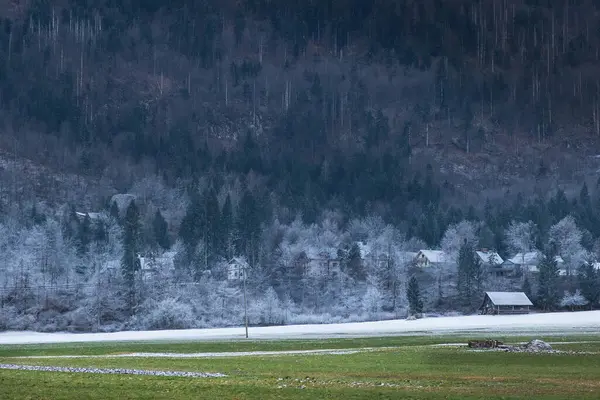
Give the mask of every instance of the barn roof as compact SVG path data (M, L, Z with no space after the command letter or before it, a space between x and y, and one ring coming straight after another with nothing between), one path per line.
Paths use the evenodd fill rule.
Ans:
M486 292L486 296L490 299L493 304L497 306L531 306L533 305L525 293L521 292Z

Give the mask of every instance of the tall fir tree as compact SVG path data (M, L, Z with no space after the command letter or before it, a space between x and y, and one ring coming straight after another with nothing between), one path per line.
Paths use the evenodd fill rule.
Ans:
M544 310L551 310L556 308L560 300L559 281L559 269L555 258L556 252L552 249L545 252L539 265L537 300L538 306Z
M366 273L363 262L359 245L355 241L352 245L348 251L345 260L343 260L345 265L343 265L348 275L357 281L364 281L366 278Z
M219 255L218 248L219 248L220 212L216 191L212 189L206 194L204 203L205 209L204 211L206 224L205 229L202 236L207 247L207 261L212 260ZM207 264L204 268L208 268Z
M589 303L591 308L598 304L600 297L600 270L596 270L594 263L586 262L579 268L578 275L579 286L581 293Z
M414 276L412 276L409 281L407 288L407 297L409 304L410 313L414 315L414 314L418 314L422 313L423 309L423 303L421 297L421 295L417 278Z
M221 254L229 260L235 255L235 237L233 208L230 195L228 194L223 205L220 216L219 231L219 247L218 249Z
M528 276L526 275L523 282L522 288L523 294L524 292L526 296L531 299L533 294L531 286L531 283Z
M180 226L179 235L187 249L190 253L195 248L199 241L204 230L205 223L204 204L201 196L195 189L191 196L191 200Z
M92 226L90 218L88 214L86 214L82 221L79 225L77 237L77 252L80 257L88 253L89 245L92 239Z
M116 221L120 222L120 214L118 206L115 200L111 204L109 212L112 218L113 217Z
M168 225L159 209L157 210L154 217L153 222L153 231L155 240L158 245L164 250L168 250L170 247L170 242L168 234Z
M258 262L258 250L260 231L260 223L258 206L252 193L248 189L244 193L240 202L236 224L238 235L238 249L246 258L252 267Z
M483 277L481 264L471 244L465 240L459 251L458 260L458 270L457 279L458 277L457 287L461 303L467 308L471 308L478 297L481 287Z
M126 286L127 300L130 311L133 311L135 304L136 282L136 274L141 268L138 256L140 249L140 236L141 228L139 218L139 211L135 201L131 201L127 209L125 218L123 222L123 234L122 238L123 244L123 254L121 262L122 273Z

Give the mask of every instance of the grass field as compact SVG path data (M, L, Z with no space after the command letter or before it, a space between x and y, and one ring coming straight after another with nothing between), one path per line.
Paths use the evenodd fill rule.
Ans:
M600 336L583 336L539 337L553 343L555 349L588 352L584 354L541 354L468 351L465 347L435 347L435 343L466 343L468 337L442 336L314 340L153 343L91 343L38 345L0 346L0 363L12 364L213 372L225 373L228 377L212 378L189 378L0 370L0 399L310 399L534 399L600 399ZM163 352L176 353L342 349L361 349L370 350L347 354L308 354L202 358L113 357L118 354L134 352ZM493 337L509 343L528 341L533 337ZM94 357L72 358L56 358L61 355L85 355ZM18 358L43 355L48 358Z

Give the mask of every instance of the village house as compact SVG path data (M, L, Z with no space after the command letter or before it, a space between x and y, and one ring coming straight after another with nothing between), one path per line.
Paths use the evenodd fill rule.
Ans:
M526 314L530 312L530 307L534 306L525 293L521 292L485 292L484 299L479 309L482 314L492 314L496 315L503 314Z
M500 264L489 268L488 270L490 274L497 277L501 277L514 276L518 267L510 259L506 259Z
M331 250L311 251L307 251L306 269L307 273L311 275L323 274L329 275L340 271L341 260L337 256L337 251L330 249Z
M174 266L174 260L176 252L172 251L168 251L158 256L152 255L144 256L138 255L142 277L145 280L162 278L173 275L175 269Z
M444 251L438 250L429 250L423 249L418 252L415 258L415 264L419 267L423 268L437 266L449 262L449 258Z
M482 267L486 269L488 273L494 276L505 276L511 274L515 268L505 268L509 266L504 264L505 262L497 252L486 249L480 249L482 250L476 251L476 255L480 262Z
M533 252L518 253L508 260L516 267L520 268L523 273L536 273L540 271L538 267L542 260L543 256L541 252L537 251L531 251ZM556 262L560 269L564 270L564 260L559 256L555 257Z
M482 266L494 266L501 265L504 261L497 252L491 251L487 249L483 249L475 252L480 261Z
M227 279L230 281L237 281L242 280L245 276L247 279L247 273L249 266L247 262L241 257L234 257L227 263Z

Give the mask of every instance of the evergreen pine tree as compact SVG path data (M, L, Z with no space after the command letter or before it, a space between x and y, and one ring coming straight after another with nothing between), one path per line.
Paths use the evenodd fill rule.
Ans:
M116 221L120 221L120 214L118 206L116 202L114 201L113 201L110 207L110 214Z
M578 278L579 282L579 286L581 293L589 303L590 307L592 307L597 304L600 299L600 271L597 271L592 263L587 262L582 265L579 270Z
M220 242L219 247L220 254L224 255L228 260L235 255L234 238L233 209L229 193L226 198L220 214L219 235Z
M466 307L471 307L481 288L482 280L483 277L481 264L471 244L465 240L459 251L458 260L458 278L457 287L461 303Z
M421 297L419 286L418 282L415 276L412 276L409 281L407 288L407 297L409 304L409 309L411 314L418 314L422 313L423 307L423 303Z
M156 242L159 246L165 250L170 249L170 241L168 235L168 225L159 209L157 210L154 217L153 222L153 229L154 235Z
M522 287L523 294L524 292L526 296L531 299L532 297L532 291L531 284L529 280L528 276L525 276Z
M198 243L204 230L204 205L200 194L195 191L194 192L191 197L191 201L186 211L186 213L180 225L179 236L188 250L191 251Z
M258 212L258 208L254 197L250 191L246 190L240 202L236 224L238 235L238 245L237 247L247 259L252 267L254 266L258 258L258 243L260 232L260 222Z
M91 222L90 218L88 214L86 214L83 220L79 225L77 237L77 252L79 256L83 256L83 255L87 254L92 237L92 229Z
M139 212L134 200L128 206L124 221L123 228L123 254L121 262L121 267L126 287L128 304L131 311L135 303L135 278L136 272L140 270L140 264L138 256L139 250L139 241L141 229L139 219Z
M558 285L559 273L554 251L550 251L545 253L538 267L539 268L537 300L539 306L545 310L551 310L557 307L561 297Z
M356 242L350 248L347 255L346 265L345 265L348 275L357 281L364 281L366 278L366 273L361 256L360 248Z
M210 190L205 197L205 209L204 211L206 224L203 237L207 247L207 256L210 260L218 254L219 240L220 235L219 233L220 225L219 227L220 213L216 190Z

